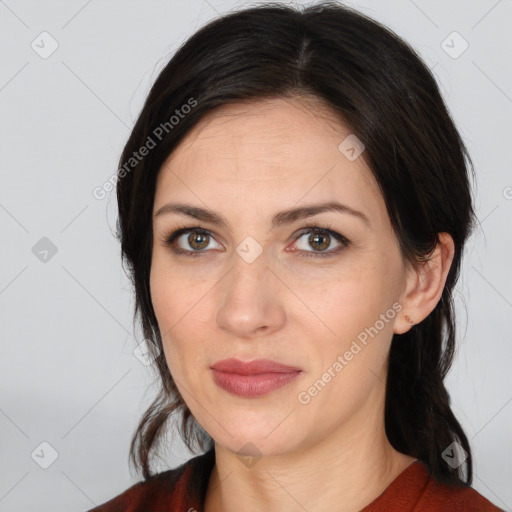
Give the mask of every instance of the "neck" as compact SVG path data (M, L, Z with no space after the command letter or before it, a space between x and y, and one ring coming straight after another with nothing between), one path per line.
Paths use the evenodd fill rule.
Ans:
M331 435L315 443L284 454L263 456L249 466L235 453L220 445L215 445L216 462L209 481L204 508L205 512L238 512L241 507L248 512L265 510L269 512L283 511L312 512L331 510L342 512L357 512L377 498L396 477L416 459L395 451L385 435L383 410L370 409L370 413L361 410Z

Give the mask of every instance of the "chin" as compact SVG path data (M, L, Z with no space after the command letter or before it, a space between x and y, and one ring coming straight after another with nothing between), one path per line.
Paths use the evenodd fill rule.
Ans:
M284 426L276 421L270 428L267 423L263 424L248 423L238 422L235 428L234 424L226 425L227 433L224 429L215 428L216 431L210 434L217 444L233 453L243 456L257 457L266 456L277 456L294 451L300 443L300 439L298 439L298 429L281 428ZM236 432L236 435L230 436L230 432Z

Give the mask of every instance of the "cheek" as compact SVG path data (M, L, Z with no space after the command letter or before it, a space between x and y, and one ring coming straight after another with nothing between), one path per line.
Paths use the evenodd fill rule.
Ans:
M303 413L309 417L323 417L327 425L340 420L347 420L368 398L374 389L385 389L385 377L386 363L393 332L393 323L396 316L391 294L387 293L385 287L375 286L371 279L357 280L346 278L330 283L302 295L322 322L315 318L305 326L304 318L298 321L302 326L301 331L307 342L307 359L309 367L308 374L300 390L300 398L309 402ZM318 335L321 331L326 335Z
M182 356L183 348L176 341L175 332L179 329L180 323L180 318L184 318L185 311L183 302L179 297L184 295L178 281L176 274L168 271L158 257L153 257L150 279L151 300L162 339L163 349L170 371L174 374L177 369L172 366L179 368L178 361Z
M329 279L317 279L314 286L306 286L302 284L300 295L309 310L306 317L302 308L296 312L296 322L303 325L307 324L311 339L315 340L316 350L321 368L315 368L316 372L323 371L333 365L338 356L347 354L348 364L346 373L358 372L367 375L369 370L379 372L387 356L392 336L397 304L394 300L394 289L388 281L390 274L377 265L366 265L364 270L361 265L357 271L344 273Z
M154 250L150 276L150 286L151 298L153 306L162 335L168 332L172 329L172 333L178 325L186 320L187 314L189 311L193 314L192 310L206 292L206 285L203 286L198 282L186 277L170 265L169 258L164 255L159 247Z
M172 316L177 313L176 309L177 301L175 295L176 285L174 275L166 272L166 270L159 258L154 255L153 257L150 275L150 291L152 304L162 337L165 337L165 333L169 330L172 325Z
M206 313L204 309L207 302L206 296L211 287L208 282L197 282L172 270L167 268L164 258L154 257L151 270L150 279L151 300L162 338L163 348L168 366L172 374L177 377L191 372L191 368L198 368L201 363L201 357L202 353L197 342L205 332Z
M319 275L313 280L297 283L300 288L300 296L304 303L325 325L337 337L345 338L354 334L354 329L363 328L380 313L385 298L382 294L381 286L377 281L375 269L368 266L364 268L354 268L350 271L332 272Z

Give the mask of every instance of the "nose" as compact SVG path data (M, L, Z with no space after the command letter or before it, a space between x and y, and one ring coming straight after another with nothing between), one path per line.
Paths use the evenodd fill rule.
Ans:
M286 320L285 308L282 302L284 286L268 266L265 250L257 259L249 263L237 254L233 255L233 268L222 281L220 286L217 290L220 295L218 303L217 323L220 328L236 338L251 338L263 335L267 335L282 328L285 324Z

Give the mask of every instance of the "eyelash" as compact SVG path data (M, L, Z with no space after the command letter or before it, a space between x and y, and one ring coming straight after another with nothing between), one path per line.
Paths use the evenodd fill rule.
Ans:
M330 229L330 226L323 228L316 225L308 225L301 229L299 233L294 240L294 243L301 238L305 233L313 232L331 236L343 245L327 252L309 251L298 251L301 257L308 258L322 258L334 256L352 243L344 236ZM191 257L197 257L206 252L205 250L197 251L191 251L178 248L174 246L174 241L181 235L192 232L196 232L214 238L213 234L209 231L203 228L197 226L195 227L188 227L180 228L168 234L164 238L164 243L171 248L174 253Z

